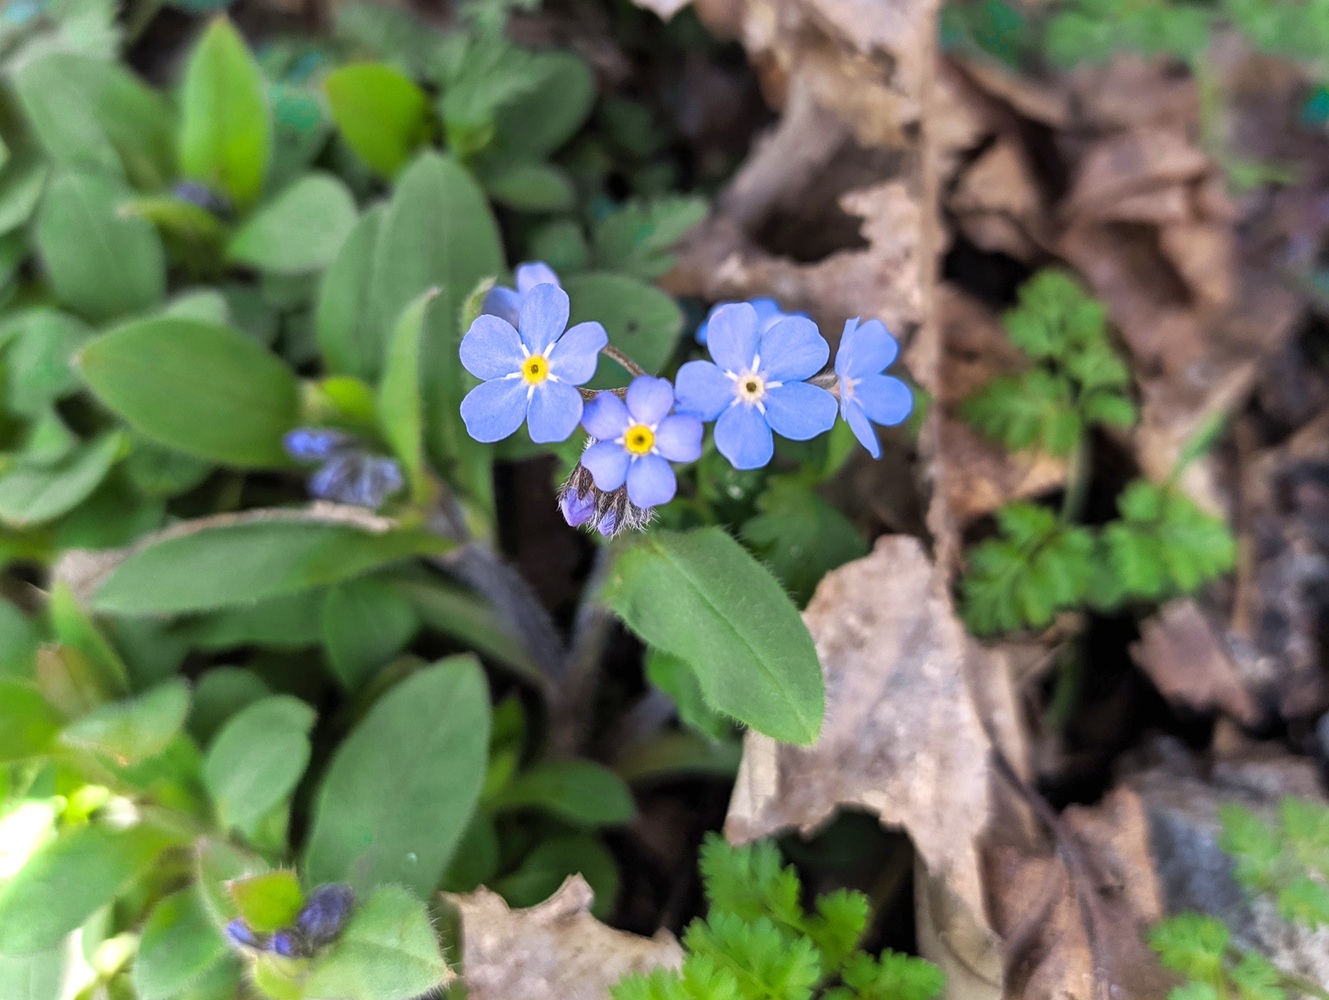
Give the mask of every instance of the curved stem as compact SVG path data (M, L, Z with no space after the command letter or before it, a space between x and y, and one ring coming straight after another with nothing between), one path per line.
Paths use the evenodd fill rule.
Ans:
M1067 482L1060 513L1060 519L1063 524L1073 524L1081 519L1087 499L1092 476L1092 442L1088 429L1082 431L1071 459L1067 474Z
M616 348L607 344L601 351L601 353L618 363L634 377L648 374L643 368Z

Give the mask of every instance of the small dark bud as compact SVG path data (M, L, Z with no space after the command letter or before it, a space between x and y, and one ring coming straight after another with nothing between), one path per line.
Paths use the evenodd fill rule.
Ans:
M296 921L296 929L313 948L318 948L334 940L340 933L354 903L354 892L349 886L342 884L329 884L320 886L311 892Z
M173 186L171 193L177 199L200 207L218 217L224 219L230 216L232 207L228 199L223 195L198 182L182 181Z
M297 932L290 930L281 930L274 933L269 940L267 950L278 955L289 958L300 957L306 953L304 945Z

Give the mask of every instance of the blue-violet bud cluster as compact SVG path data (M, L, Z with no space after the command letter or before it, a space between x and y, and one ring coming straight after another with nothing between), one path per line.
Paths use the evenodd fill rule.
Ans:
M234 919L227 924L225 931L231 943L249 951L266 952L288 958L307 958L316 954L339 936L354 904L354 893L350 886L339 883L320 885L311 892L297 915L293 926L277 930L270 934L257 934L241 919Z
M881 455L873 424L888 426L903 422L912 408L912 395L904 382L884 372L898 355L898 344L879 320L848 320L831 372L826 371L831 349L813 321L803 313L785 313L771 298L723 304L713 308L697 334L712 359L683 363L675 381L639 374L625 389L594 391L581 388L594 377L600 352L610 349L603 325L590 321L567 328L571 305L554 271L537 261L517 267L515 288L492 288L459 347L463 367L482 381L462 400L461 413L469 435L482 442L502 441L525 423L533 442L550 443L567 440L579 424L590 437L580 460L558 497L566 522L611 535L645 526L655 508L672 500L678 488L674 465L696 461L702 454L703 423L714 422L714 446L737 470L764 468L774 456L774 435L804 442L830 430L839 415L874 458Z

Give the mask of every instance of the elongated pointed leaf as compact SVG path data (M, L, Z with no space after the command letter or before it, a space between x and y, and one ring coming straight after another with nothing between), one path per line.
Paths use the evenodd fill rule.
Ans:
M324 85L333 117L348 145L369 167L383 178L392 179L428 137L428 99L419 86L389 65L378 63L361 63L340 67L324 77Z
M64 745L107 755L120 764L130 764L147 758L163 750L182 728L189 709L189 686L183 679L173 678L142 694L105 704L66 726L60 735L60 742Z
M278 467L290 464L282 448L282 436L298 423L298 380L285 363L248 336L230 328L196 320L165 316L132 322L98 338L81 351L77 361L84 380L102 402L145 436L188 454L236 466Z
M380 370L386 334L374 328L369 320L372 265L385 208L380 203L366 211L350 232L323 277L315 312L315 331L327 371L366 379L373 378Z
M19 464L0 476L0 523L18 527L39 524L53 520L72 510L89 497L110 471L124 444L124 433L114 431L102 435L99 439L78 448L66 457L51 465Z
M776 739L795 744L812 744L820 731L824 705L824 688L816 649L794 605L773 577L721 528L708 528L686 533L656 532L621 554L601 595L626 624L646 641L686 662L696 673L703 692L711 706Z
M475 806L485 774L490 723L490 699L484 676L473 657L454 657L406 678L380 699L337 750L316 794L306 856L306 874L314 882L348 881L361 890L388 883L404 884L420 899L426 898L437 884Z
M422 499L427 493L424 465L424 404L421 380L421 356L424 336L426 310L438 293L435 288L424 292L409 304L398 319L389 344L386 364L379 388L377 410L382 431L401 463L417 499Z
M228 247L228 256L234 261L277 274L301 274L320 271L332 262L356 222L356 210L353 196L341 181L327 174L309 173L297 180L260 208L235 234Z

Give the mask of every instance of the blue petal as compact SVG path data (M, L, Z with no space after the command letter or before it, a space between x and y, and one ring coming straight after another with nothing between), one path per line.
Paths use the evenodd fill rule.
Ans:
M733 304L728 302L723 302L717 304L710 309L706 317L698 327L695 333L695 338L697 343L705 345L707 342L709 325L718 310L723 306Z
M756 311L748 302L723 305L717 309L708 324L707 341L708 351L721 369L737 373L748 370L756 354L759 340L758 319Z
M612 491L623 485L629 464L629 455L621 445L611 441L600 441L587 448L582 457L581 463L591 474L598 489L605 491Z
M630 422L628 411L622 400L611 391L601 391L585 404L582 417L582 425L593 438L603 441L616 439L624 433Z
M750 299L749 301L758 315L759 330L765 330L785 316L775 299L767 297Z
M294 459L305 461L318 461L327 458L337 449L351 442L350 436L338 431L327 429L300 428L286 434L283 441L285 451Z
M564 383L548 380L536 387L530 401L527 417L528 428L532 441L539 443L551 443L565 441L577 427L583 414L583 401L580 393L576 387Z
M701 421L694 416L674 414L665 418L656 429L654 448L667 459L674 462L692 462L700 458L703 427Z
M805 379L819 372L829 358L829 346L812 321L801 317L788 317L773 325L760 339L761 374L769 380L785 382Z
M674 388L667 379L643 375L634 378L627 388L626 397L626 405L633 418L640 423L654 425L660 422L674 406Z
M657 506L668 502L674 497L677 487L675 474L667 461L658 455L642 455L632 462L627 474L628 499L635 505L644 508Z
M579 527L587 523L593 516L595 509L595 500L593 492L589 489L579 497L575 489L568 489L559 502L560 509L567 523L573 527Z
M313 497L329 500L342 500L346 491L358 472L358 463L354 455L335 456L309 478L308 491Z
M802 382L791 382L769 389L765 397L766 419L772 430L791 440L808 440L825 432L833 426L837 412L836 398L827 390Z
M608 344L608 336L603 326L598 321L576 324L560 337L548 352L551 373L563 381L575 385L584 384L594 376L598 363L600 351Z
M889 426L901 423L908 417L913 405L912 395L906 384L899 379L891 376L873 374L863 377L854 388L854 400L860 404L868 418L881 425Z
M539 284L548 283L561 287L561 283L555 271L547 264L541 261L520 264L516 269L515 276L518 293L523 297Z
M855 436L874 458L880 458L880 446L874 429L856 400L842 401L841 410L842 415L846 420Z
M720 452L737 469L743 470L763 467L769 462L773 454L773 440L770 428L762 415L754 406L739 404L726 409L716 423L714 434L715 443Z
M531 353L542 353L563 334L568 320L570 308L568 295L558 286L550 284L539 284L523 297L520 315L519 332L522 341Z
M597 531L603 536L610 537L614 535L617 525L617 515L613 509L609 509L601 519L596 526Z
M462 401L460 411L469 435L477 441L488 443L504 439L516 431L527 415L526 385L521 378L486 381L472 389Z
M524 357L518 332L506 320L494 315L482 315L476 318L461 341L459 351L462 364L473 375L484 380L500 378L520 370Z
M734 384L717 365L704 361L693 361L683 364L676 377L676 386L678 410L694 414L704 420L714 420L735 398Z
M898 344L881 321L874 319L862 324L856 318L846 322L835 360L835 373L841 377L860 378L867 375L881 373L894 361L898 353Z
M495 316L506 321L515 328L519 323L521 296L516 290L505 286L494 286L486 295L481 307L482 314Z

